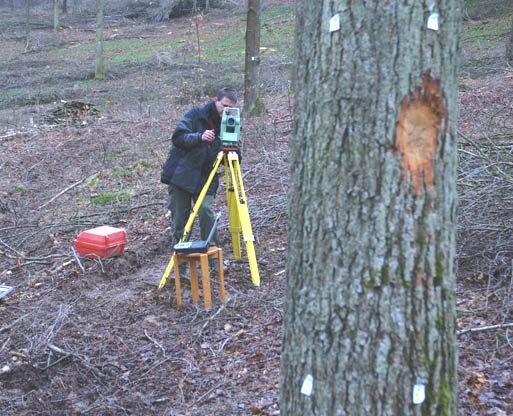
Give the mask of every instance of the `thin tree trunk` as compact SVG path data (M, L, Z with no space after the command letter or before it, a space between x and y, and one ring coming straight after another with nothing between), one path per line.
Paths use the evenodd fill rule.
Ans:
M53 0L53 27L54 31L58 31L60 26L59 19L59 0Z
M259 70L260 58L259 54L260 44L260 28L261 6L260 0L248 0L245 59L245 76L244 99L244 111L248 114L261 114L264 110L260 96L259 79Z
M95 77L96 80L104 80L106 75L105 70L103 37L104 23L104 0L96 0L96 54Z
M513 64L513 20L512 23L510 34L507 40L506 41L506 59L509 64Z
M197 48L197 54L198 64L202 63L201 62L201 48L200 27L200 23L202 20L202 16L196 13L196 5L194 8L194 13L193 17L194 21L196 34Z
M29 48L31 33L30 12L31 4L31 0L25 0L25 49Z
M314 415L333 416L457 415L457 390L455 312L455 242L457 62L462 0L369 1L365 2L297 0L297 72L293 138L290 145L289 225L286 304L282 353L280 411L281 416ZM440 28L427 29L427 16L438 12L443 18Z

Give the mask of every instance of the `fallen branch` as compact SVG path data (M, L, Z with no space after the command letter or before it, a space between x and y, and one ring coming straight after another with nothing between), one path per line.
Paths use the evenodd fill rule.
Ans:
M19 322L31 314L32 313L28 313L15 320L9 324L1 328L0 329L0 333L2 333L9 330Z
M18 256L16 257L22 257L22 254L12 247L5 242L1 239L0 240L0 245L4 246L4 247L13 252ZM13 258L17 258L15 257L9 256L7 253L3 253L6 257Z
M79 355L80 354L71 351L67 351L53 344L49 343L48 342L47 346L50 351L49 356L47 362L47 366L43 369L47 370L63 360L69 357L73 357L77 359L80 363L82 365L94 375L98 380L105 375L95 366L89 363L90 360L87 357ZM53 354L58 354L62 356L52 363L51 358Z
M48 201L40 206L39 205L38 209L42 209L43 208L65 193L84 182L85 180L94 175L89 175L91 176L86 177L75 183L66 188L57 194Z
M166 357L166 351L164 347L158 342L148 334L146 330L144 330L144 332L145 336L157 346L159 347L162 352L164 357Z
M12 137L17 135L17 133L18 132L10 130L12 131L8 131L6 135L4 135L0 136L0 140L1 139Z
M47 260L54 258L59 258L69 256L66 254L50 254L45 256L37 257L26 257L21 253L18 252L13 249L16 255L16 256L11 255L5 252L0 251L0 255L3 255L7 258L14 260L16 260L17 266L21 266L33 263L45 264L49 264ZM8 245L2 244L7 247L10 248ZM1 239L0 243L4 243Z
M513 327L513 323L508 323L504 324L500 324L482 327L478 327L465 329L458 331L457 330L457 335L461 335L467 333L474 333L486 331L490 330L508 328Z
M81 262L78 254L73 246L72 247L72 251L76 261L82 271L82 273L85 273L85 269Z
M47 367L44 369L47 369L54 366L63 360L71 356L73 356L73 354L66 351L52 344L47 344L48 348L50 352L47 359ZM54 361L52 361L53 353L61 355L61 357Z
M202 332L208 325L220 312L224 310L227 304L227 302L224 302L213 315L208 318L202 327L199 332L199 334L200 336Z
M288 23L292 21L294 19L290 18L285 18L287 19L283 19L275 21L269 21L264 23L263 25L264 27L279 24Z

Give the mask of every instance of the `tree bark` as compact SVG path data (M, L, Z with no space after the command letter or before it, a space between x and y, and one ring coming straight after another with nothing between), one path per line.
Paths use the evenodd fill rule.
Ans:
M259 55L260 43L260 32L261 4L261 0L248 0L247 25L246 34L245 57L245 76L244 99L244 110L246 114L261 114L264 109L260 98L259 77L259 67L260 59Z
M104 0L96 0L96 51L95 74L95 80L101 80L105 79L105 68L103 40L104 20Z
M326 2L297 0L296 44L297 68L293 139L291 144L287 289L282 353L280 415L363 415L457 415L457 389L455 317L455 254L457 62L462 6L462 0L425 0L352 2L345 0Z

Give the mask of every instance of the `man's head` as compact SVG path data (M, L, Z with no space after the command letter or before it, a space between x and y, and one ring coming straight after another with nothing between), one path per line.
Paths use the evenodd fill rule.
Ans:
M235 107L237 100L236 92L230 88L226 87L220 89L217 94L214 102L217 110L220 116L222 116L223 111L225 107Z

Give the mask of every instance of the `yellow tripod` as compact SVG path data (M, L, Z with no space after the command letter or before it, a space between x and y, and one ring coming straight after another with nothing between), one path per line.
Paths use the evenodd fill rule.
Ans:
M241 231L246 245L246 251L250 268L250 272L253 285L260 286L260 277L254 247L254 237L250 221L249 212L240 169L238 154L230 149L220 150L218 154L212 170L195 203L184 229L180 242L186 241L191 231L194 220L205 197L207 191L221 163L224 162L225 172L225 182L227 202L229 217L229 228L232 238L233 251L234 259L241 260L241 241L240 237ZM174 264L174 251L162 277L159 285L159 289L165 286Z

